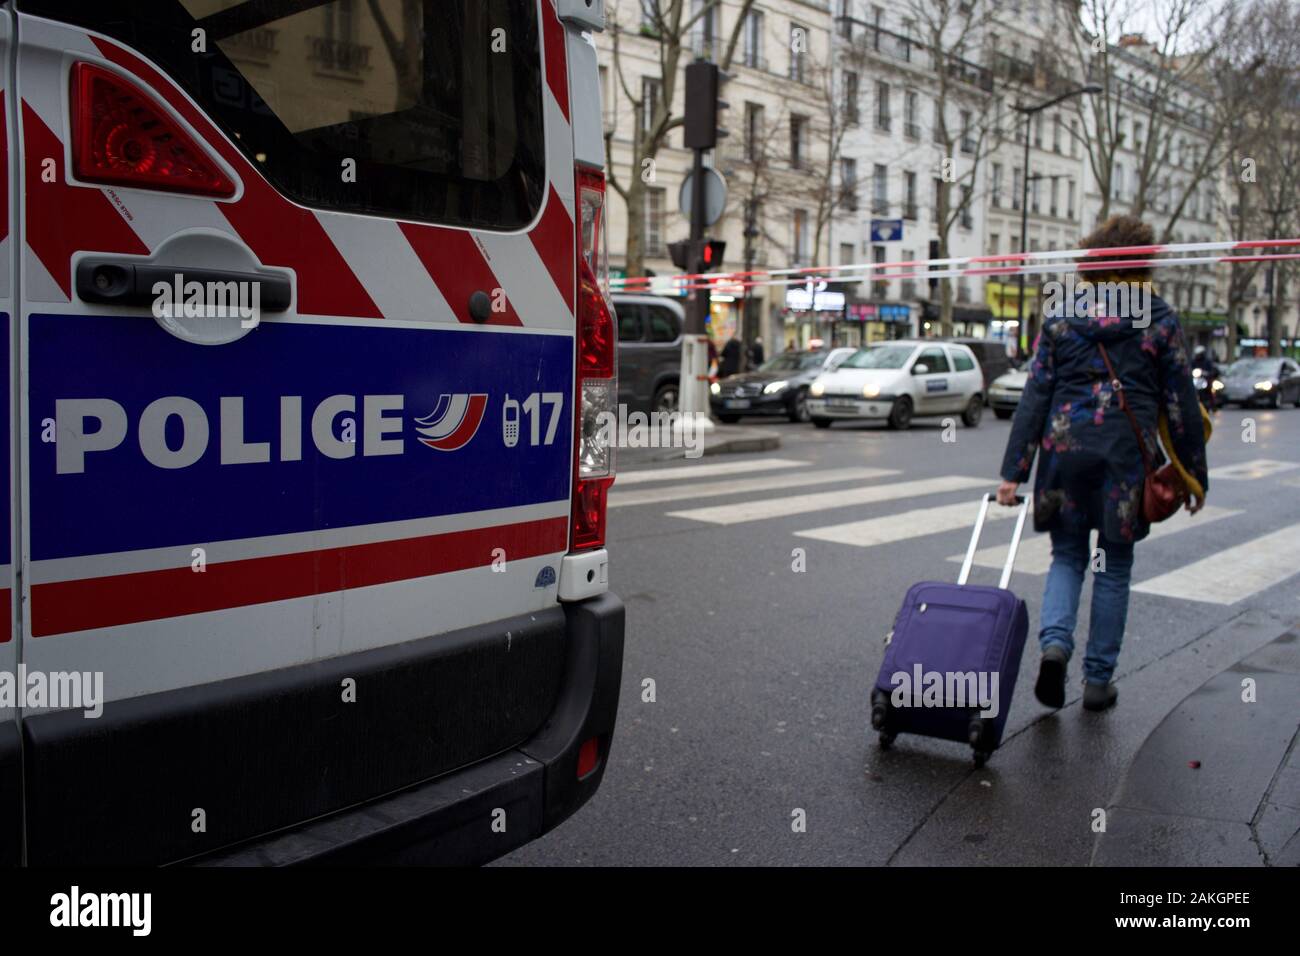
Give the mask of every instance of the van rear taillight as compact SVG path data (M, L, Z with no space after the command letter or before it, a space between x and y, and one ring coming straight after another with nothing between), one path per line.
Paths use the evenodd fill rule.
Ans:
M577 173L578 218L577 299L577 352L575 454L576 459L572 511L571 551L604 547L607 491L615 475L613 421L617 413L616 328L605 282L599 276L607 271L605 248L605 181L602 173L580 167Z
M172 116L134 84L119 75L95 65L83 62L75 64L72 71L72 164L76 178L88 182L122 185L216 197L233 197L236 185L190 136Z

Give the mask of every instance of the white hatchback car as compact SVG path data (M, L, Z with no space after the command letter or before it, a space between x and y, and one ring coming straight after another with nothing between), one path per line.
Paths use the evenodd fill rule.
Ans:
M973 353L966 345L930 340L899 340L865 347L816 379L810 387L808 403L812 422L819 428L827 428L835 420L886 420L891 428L906 429L914 417L958 412L967 427L978 426L983 408L983 375Z

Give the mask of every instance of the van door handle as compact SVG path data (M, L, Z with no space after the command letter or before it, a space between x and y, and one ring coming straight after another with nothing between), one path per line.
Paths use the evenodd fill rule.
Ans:
M123 306L151 306L157 298L153 288L159 282L173 287L179 275L181 283L200 282L207 288L208 283L239 283L256 284L258 291L259 307L262 312L284 312L290 307L293 287L288 276L281 273L248 272L175 266L97 258L86 258L78 262L76 273L76 292L84 301Z

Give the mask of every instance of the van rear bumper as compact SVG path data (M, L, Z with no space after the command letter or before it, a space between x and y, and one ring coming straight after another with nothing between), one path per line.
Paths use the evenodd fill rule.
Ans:
M605 594L516 618L291 668L108 704L95 721L68 710L23 720L27 863L41 865L141 865L189 862L235 865L384 862L465 864L486 862L553 828L591 797L602 779L617 714L625 612L616 596ZM591 738L597 739L597 765L579 781L578 751ZM341 702L340 686L355 680L356 702ZM492 828L496 808L506 810L504 834ZM201 808L205 828L191 825Z
M603 777L616 717L622 666L624 606L610 593L565 606L567 654L560 697L548 722L538 733L514 749L420 785L280 833L191 861L193 865L218 866L351 865L479 865L508 853L554 828L592 797ZM584 741L598 739L598 759L594 769L578 779L578 755Z

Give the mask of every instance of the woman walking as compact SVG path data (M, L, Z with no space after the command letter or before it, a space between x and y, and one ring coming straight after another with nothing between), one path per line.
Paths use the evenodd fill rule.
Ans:
M1052 560L1044 591L1039 638L1042 656L1035 694L1043 704L1056 709L1064 705L1066 668L1074 648L1074 632L1085 570L1092 566L1094 577L1084 675L1083 707L1102 711L1115 703L1118 693L1112 681L1125 630L1134 547L1150 530L1142 506L1146 469L1158 467L1161 455L1156 439L1161 414L1166 418L1170 449L1187 478L1187 509L1194 514L1202 508L1208 481L1203 424L1177 313L1151 291L1149 270L1125 270L1112 273L1084 272L1075 281L1096 283L1048 303L1030 371L1013 423L1001 471L998 502L1013 506L1018 485L1026 481L1039 453L1033 500L1035 528L1051 534ZM1139 219L1120 215L1107 220L1082 244L1090 249L1154 244L1153 230ZM1098 531L1098 553L1090 549L1091 530ZM1147 447L1147 460L1138 442L1139 430Z

